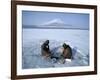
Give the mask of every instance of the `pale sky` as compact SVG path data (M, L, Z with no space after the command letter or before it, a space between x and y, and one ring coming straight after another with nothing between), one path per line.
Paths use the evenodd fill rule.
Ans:
M81 30L81 28L84 29L89 29L89 14L83 13L69 13L55 12L46 12L40 11L42 12L38 11L22 11L22 24L25 25L32 25L30 26L35 25L39 25L47 23L51 21L52 22L54 20L58 21L57 20L64 22L63 23L75 26L76 29L77 27L78 26Z

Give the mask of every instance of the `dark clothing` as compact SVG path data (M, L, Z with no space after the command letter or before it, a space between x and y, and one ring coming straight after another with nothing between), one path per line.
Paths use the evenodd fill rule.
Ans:
M49 45L44 44L41 46L42 50L46 50L44 51L49 52Z
M65 45L63 46L64 48L62 56L66 59L66 58L71 59L72 57L72 50L70 46L68 45L63 44Z
M41 46L41 52L43 56L47 56L47 57L51 55L50 53L49 44L49 40L45 41Z

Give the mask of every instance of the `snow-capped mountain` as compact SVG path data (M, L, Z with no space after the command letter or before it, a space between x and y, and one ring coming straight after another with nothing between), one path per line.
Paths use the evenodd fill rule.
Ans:
M51 27L49 26L54 27L59 27L68 26L72 26L65 23L64 22L63 20L59 19L54 19L52 20L51 20L42 24L42 26L46 26Z
M23 25L23 28L34 28L47 29L79 29L88 30L88 28L84 28L83 26L77 26L72 24L68 24L68 22L66 22L58 18L57 19L53 19L48 21L46 21L43 23L36 25Z
M47 25L58 24L64 24L64 22L60 19L55 19L51 20L47 22L46 22L42 25Z

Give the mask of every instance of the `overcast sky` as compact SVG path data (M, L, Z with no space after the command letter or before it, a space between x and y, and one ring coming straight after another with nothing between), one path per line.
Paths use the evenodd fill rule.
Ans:
M33 11L22 11L22 24L25 25L39 25L54 21L59 21L69 25L75 26L76 29L77 27L77 26L83 29L84 28L85 29L89 29L89 14L84 13L86 14L82 13L69 13L55 12L42 12L44 11L41 12L37 11L39 12Z

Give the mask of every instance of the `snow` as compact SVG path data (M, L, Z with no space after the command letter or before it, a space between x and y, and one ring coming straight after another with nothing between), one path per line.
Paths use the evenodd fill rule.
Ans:
M77 30L65 29L59 30L61 29L23 29L23 41L22 50L23 48L22 57L22 67L23 69L38 68L42 68L59 67L65 67L82 66L89 66L89 30ZM67 61L63 64L62 64L58 61L55 59L44 59L41 55L41 46L45 40L48 40L46 39L50 40L50 50L55 54L52 54L58 57L59 57L61 53L61 49L62 45L64 42L70 45L72 49L73 55L73 60L72 58L71 62L66 60Z
M61 19L57 18L59 19L54 19L44 23L41 25L50 25L54 23L64 24L64 23Z

